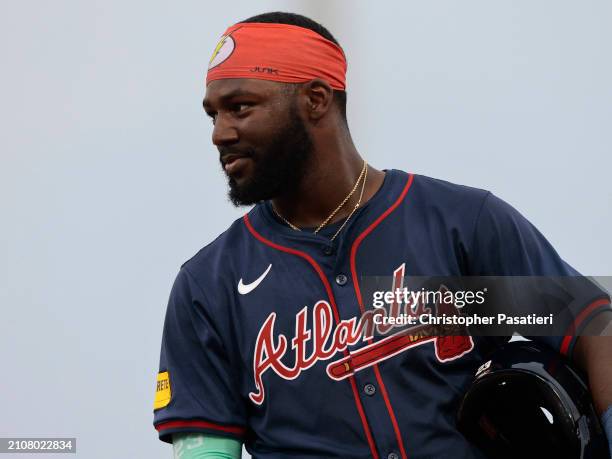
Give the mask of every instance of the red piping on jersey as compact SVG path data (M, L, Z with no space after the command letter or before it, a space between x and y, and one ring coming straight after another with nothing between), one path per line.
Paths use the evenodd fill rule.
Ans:
M577 330L579 326L584 320L587 317L596 309L599 307L610 303L610 299L606 298L602 298L593 302L584 309L580 313L575 320L572 325L570 325L566 331L566 335L563 340L560 349L560 353L567 356L571 342L574 337L573 333Z
M192 427L198 427L207 429L211 429L224 432L231 433L240 436L244 436L246 429L241 427L229 426L225 426L204 421L197 421L193 420L191 421L170 421L161 423L156 425L155 427L157 431L161 431L167 429L173 428Z
M356 269L356 257L357 251L362 241L387 217L397 208L404 199L413 182L414 177L411 173L406 184L400 195L396 201L368 227L358 236L351 247L350 260L351 273L358 303L362 314L365 312ZM385 386L377 364L374 364L373 369L386 405L398 444L402 458L407 459L407 456L403 442L402 436ZM368 343L373 343L371 338Z
M254 229L247 214L245 214L243 218L245 224L250 232L256 239L265 244L280 251L292 254L300 257L304 259L314 268L322 282L328 295L334 314L336 325L340 322L339 314L337 308L334 295L330 285L321 268L315 260L306 253L295 249L277 244L265 238ZM367 439L372 455L374 459L380 459L376 449L375 443L370 430L358 393L354 379L352 376L349 378L357 410L359 414ZM350 355L347 349L344 353L345 356Z

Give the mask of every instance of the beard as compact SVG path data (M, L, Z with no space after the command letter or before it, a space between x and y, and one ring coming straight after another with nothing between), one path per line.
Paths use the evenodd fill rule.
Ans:
M245 153L254 163L252 175L249 179L239 185L234 178L229 177L229 200L237 207L250 205L279 196L292 193L297 189L303 178L312 157L313 147L313 141L297 111L294 102L289 107L287 124L281 127L270 145L259 150L253 149Z

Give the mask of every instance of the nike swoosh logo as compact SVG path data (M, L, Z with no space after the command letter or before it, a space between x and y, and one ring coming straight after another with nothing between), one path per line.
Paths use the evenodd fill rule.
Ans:
M258 278L254 282L247 284L243 284L242 277L239 281L238 286L238 292L243 295L245 295L249 293L257 287L263 280L269 272L273 264L270 264L264 273Z

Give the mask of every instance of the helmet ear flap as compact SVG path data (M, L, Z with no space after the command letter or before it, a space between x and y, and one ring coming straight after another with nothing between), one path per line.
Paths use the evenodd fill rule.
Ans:
M487 455L496 458L528 458L535 457L576 458L609 458L607 443L598 418L593 408L585 381L561 356L532 342L512 342L505 345L491 355L490 359L481 369L460 403L457 420L458 429Z

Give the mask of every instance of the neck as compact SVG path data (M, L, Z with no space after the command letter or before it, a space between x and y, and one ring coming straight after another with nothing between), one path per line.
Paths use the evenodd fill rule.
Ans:
M279 214L298 227L317 227L333 212L352 190L359 177L364 165L364 161L359 154L348 134L344 136L333 136L334 141L321 142L322 146L315 144L311 162L308 166L308 171L299 184L290 192L273 199L272 203ZM385 174L368 165L367 179L361 203L362 207L380 188ZM358 189L348 200L329 222L330 224L345 218L349 215L358 201L360 193Z

